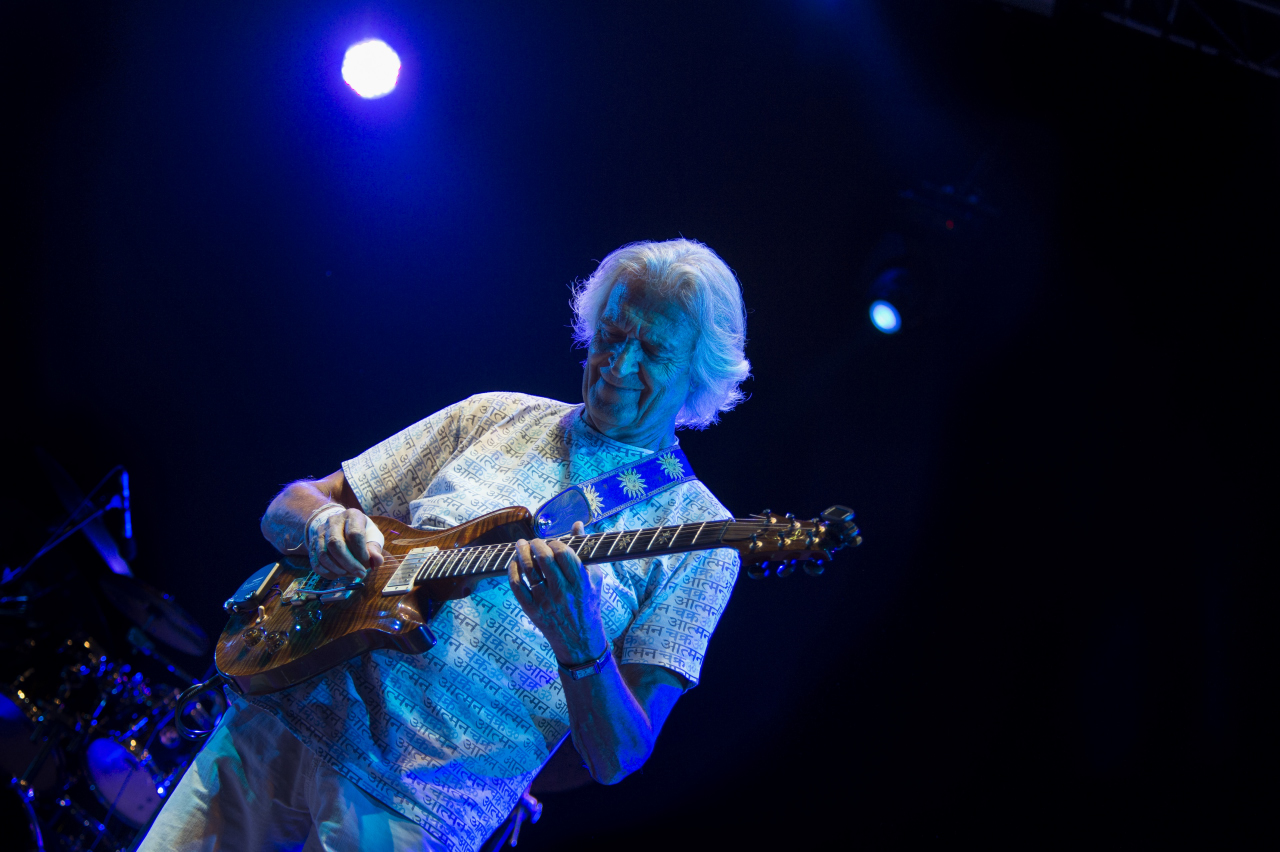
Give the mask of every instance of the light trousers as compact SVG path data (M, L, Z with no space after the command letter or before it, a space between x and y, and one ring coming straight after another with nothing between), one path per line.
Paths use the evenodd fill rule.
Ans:
M306 852L399 852L440 850L419 825L373 799L309 750L274 715L241 701L234 701L156 818L138 852L258 852L262 850L302 850Z

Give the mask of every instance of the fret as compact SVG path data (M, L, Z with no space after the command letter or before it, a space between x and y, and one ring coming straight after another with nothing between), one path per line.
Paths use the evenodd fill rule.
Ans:
M678 546L679 537L682 531L685 524L681 523L676 529L671 541L672 546Z
M703 530L708 522L704 521L699 527L694 536L692 542L691 540L691 545L696 543L698 538L701 534Z
M595 538L597 539L588 558L592 558L600 545L603 541L607 534L601 534Z
M657 539L659 534L663 528L660 524L658 528L653 529L649 543L645 549L646 553L650 551Z
M614 540L609 549L606 553L606 557L607 556L611 555L614 549L620 540L623 533L614 533Z
M448 551L441 573L443 576L450 577L456 576L456 568L461 556L465 555L464 551L456 549Z
M476 565L478 564L483 548L471 548L472 552L469 557L464 557L458 573L474 573ZM467 566L470 561L470 567Z
M627 548L624 552L625 554L629 554L631 550L634 546L639 537L639 532L635 532L632 536Z
M447 561L448 553L444 552L433 555L428 561L430 566L426 572L426 576L433 579L441 576L445 562Z
M502 550L504 548L498 547L485 548L490 552L483 562L484 566L481 570L484 572L494 571L496 566L489 564L496 561L500 563Z

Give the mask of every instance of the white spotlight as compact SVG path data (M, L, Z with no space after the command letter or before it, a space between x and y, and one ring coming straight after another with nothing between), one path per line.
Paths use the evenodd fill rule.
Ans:
M900 316L897 310L890 302L878 300L872 303L869 313L872 323L878 329L887 334L892 334L899 330L901 323Z
M384 42L377 39L369 39L350 46L345 55L341 71L343 79L360 96L367 99L379 98L388 94L395 88L401 66L400 57Z

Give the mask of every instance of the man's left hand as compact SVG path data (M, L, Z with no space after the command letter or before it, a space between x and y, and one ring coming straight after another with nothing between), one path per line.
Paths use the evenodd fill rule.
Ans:
M600 611L600 598L604 575L598 566L584 566L576 553L559 540L516 541L516 556L509 565L509 581L517 600L528 617L548 640L558 661L565 666L582 665L600 657L608 647ZM573 528L573 535L584 535L584 527L580 521Z

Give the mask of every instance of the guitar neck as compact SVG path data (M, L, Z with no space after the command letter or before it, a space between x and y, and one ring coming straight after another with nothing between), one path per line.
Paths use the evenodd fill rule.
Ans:
M639 530L564 536L556 538L576 553L584 564L604 563L717 548L722 546L729 527L758 526L752 523L730 519L658 527ZM517 549L514 543L464 547L442 551L425 548L407 553L382 591L384 595L406 593L423 581L468 577L480 578L504 574Z

